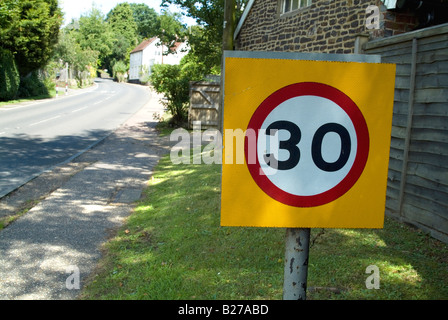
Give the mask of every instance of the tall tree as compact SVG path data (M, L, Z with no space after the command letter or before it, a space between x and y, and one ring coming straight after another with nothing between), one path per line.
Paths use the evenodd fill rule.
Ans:
M82 72L89 71L89 66L96 67L99 54L100 53L89 48L83 49L77 41L76 38L76 31L66 28L61 30L58 43L55 49L55 54L53 60L57 63L61 61L69 63L70 67L76 70L74 74L79 86L82 87L83 83Z
M173 13L168 10L164 10L160 16L159 14L160 28L158 34L158 36L161 41L166 47L164 54L168 54L171 52L170 48L172 44L180 39L184 38L186 31L186 27L180 22L181 14L177 13Z
M0 3L0 42L2 47L9 50L14 54L18 69L21 76L25 76L29 73L42 67L51 59L58 37L59 29L62 22L62 12L58 5L58 0L2 0Z
M141 3L137 4L138 3L131 3L130 6L133 12L134 20L137 25L137 29L139 40L139 42L147 38L151 38L157 35L160 29L160 23L157 12L152 8L145 4Z
M109 24L105 21L105 17L99 9L93 6L89 12L86 15L82 15L79 20L79 28L77 31L77 41L80 45L82 49L90 49L99 53L99 66L104 66L104 63L108 56L112 54L112 49L116 41L112 30Z
M201 28L196 30L189 35L190 44L194 53L199 56L201 61L207 61L209 68L220 67L221 63L223 34L224 10L224 0L162 0L162 6L167 6L171 4L177 5L186 11L187 16L195 19L197 23ZM248 0L236 0L235 23L238 21Z
M17 0L0 0L0 37L3 45L8 36L8 34L13 28L16 24L19 19L20 9L18 5Z
M133 12L129 3L120 3L111 10L108 14L106 20L109 24L115 38L115 45L113 46L111 54L105 59L108 70L118 61L123 61L127 66L129 63L130 53L137 44L138 40L137 31L138 27L135 21Z
M106 20L109 24L114 34L119 34L127 39L131 46L136 45L137 39L137 31L138 27L136 22L134 16L132 9L129 3L125 2L116 5L108 14Z

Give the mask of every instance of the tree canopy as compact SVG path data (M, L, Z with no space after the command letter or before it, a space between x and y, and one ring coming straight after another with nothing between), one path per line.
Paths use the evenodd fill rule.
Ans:
M196 20L198 27L191 28L191 31L188 37L191 46L192 54L198 57L205 64L206 68L213 69L220 68L222 55L223 26L224 16L224 0L162 0L161 5L166 7L170 5L176 5L185 10L186 15ZM234 25L236 25L248 0L236 0L235 17Z
M58 5L58 0L2 0L0 3L0 42L2 47L13 53L20 75L24 76L44 66L52 57L55 46L58 40L59 31L62 21L62 12Z
M131 3L130 6L133 13L134 19L137 25L137 33L139 38L139 42L146 38L151 38L157 35L160 29L160 20L158 19L158 15L156 11L145 4L141 3L142 4Z
M173 13L166 9L159 17L159 30L157 34L162 43L166 45L168 49L165 53L166 54L170 53L170 45L174 42L184 38L186 34L186 27L180 22L181 16L179 13Z
M109 12L106 18L106 22L110 25L110 28L114 36L114 43L111 54L105 59L108 70L118 61L122 61L127 65L129 62L129 55L132 50L138 43L138 27L136 22L134 19L134 14L130 4L126 3L120 3Z
M79 28L75 30L77 43L85 50L88 49L98 52L98 61L100 66L103 65L109 55L113 54L113 47L116 41L113 31L109 23L106 22L105 17L99 9L93 6L87 14L81 16L79 20Z

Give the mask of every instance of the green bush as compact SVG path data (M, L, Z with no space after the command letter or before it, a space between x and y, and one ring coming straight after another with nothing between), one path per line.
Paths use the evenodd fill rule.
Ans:
M18 96L22 98L26 98L40 96L50 96L50 89L54 89L54 85L51 80L47 79L43 77L39 76L38 72L34 71L29 75L20 79L20 85L18 93Z
M125 74L127 73L128 69L124 61L117 61L113 66L113 72L115 80L119 82L124 82L125 80Z
M178 65L169 65L155 64L152 69L152 73L150 77L150 81L156 91L163 94L168 101L163 103L165 104L172 116L172 122L177 126L182 126L187 121L188 117L189 86L189 78L182 71L182 67Z
M143 85L147 85L150 81L150 75L146 74L144 75L142 75L140 79L140 83Z
M0 101L7 101L13 99L16 95L18 91L20 82L20 78L18 70L13 56L11 52L0 48Z

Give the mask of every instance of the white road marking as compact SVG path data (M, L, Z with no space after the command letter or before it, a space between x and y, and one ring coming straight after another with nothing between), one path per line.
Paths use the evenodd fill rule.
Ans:
M71 113L75 113L83 110L89 107L87 106L80 108L72 111Z
M43 120L29 125L30 127L33 126L49 121L62 117L59 115L57 116Z

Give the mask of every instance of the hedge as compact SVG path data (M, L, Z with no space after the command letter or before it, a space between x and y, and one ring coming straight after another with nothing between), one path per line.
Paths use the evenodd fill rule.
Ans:
M15 98L17 94L19 88L20 82L20 78L16 63L15 62L13 54L10 51L0 48L0 101L7 101Z

